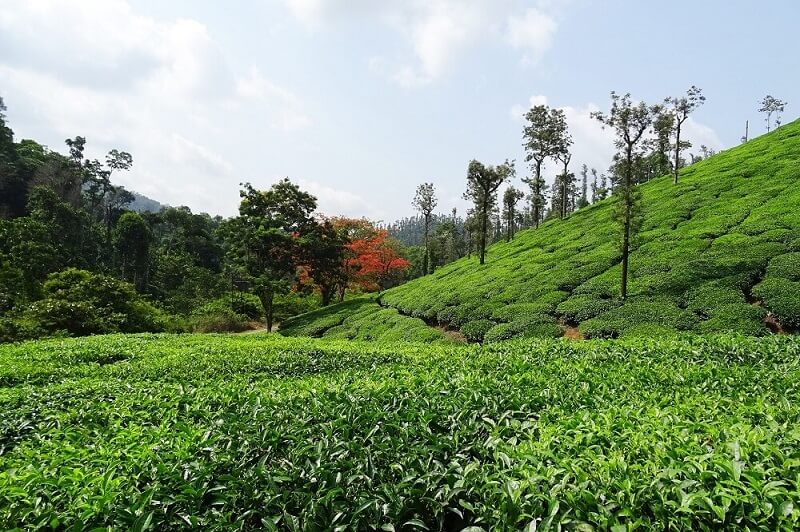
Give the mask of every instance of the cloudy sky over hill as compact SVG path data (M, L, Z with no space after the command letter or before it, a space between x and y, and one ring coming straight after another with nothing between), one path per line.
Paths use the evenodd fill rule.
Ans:
M709 99L688 125L688 140L717 150L738 143L748 119L755 134L764 129L756 104L767 92L789 101L785 121L795 117L799 67L794 40L800 5L792 1L674 1L656 18L650 3L627 0L404 0L381 2L366 0L270 0L243 2L129 0L0 0L0 91L17 138L36 138L61 151L65 137L85 135L93 157L116 146L134 154L134 169L116 181L165 203L228 216L236 212L238 183L248 181L261 188L286 175L319 196L322 211L389 220L409 214L414 189L421 181L433 181L439 190L441 211L466 205L460 198L469 158L492 163L515 157L520 177L527 175L521 143L522 114L534 102L565 108L575 141L573 164L607 168L612 150L609 135L588 118L590 111L607 108L610 89L655 102L697 84Z

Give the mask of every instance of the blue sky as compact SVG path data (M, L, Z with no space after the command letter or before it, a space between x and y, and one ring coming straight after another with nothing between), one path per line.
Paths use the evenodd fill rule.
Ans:
M290 0L232 1L82 0L78 2L47 0L0 0L0 92L9 108L7 113L18 138L34 138L60 151L67 136L86 135L93 157L115 147L132 152L135 168L115 181L163 202L221 215L234 215L238 204L238 182L247 181L264 188L286 175L319 197L321 211L388 221L413 213L410 204L417 183L431 180L438 188L441 212L467 206L461 198L468 161L474 157L489 164L517 158L518 179L528 174L521 145L521 114L534 102L564 108L575 140L573 164L607 168L612 151L609 135L588 117L591 111L606 108L611 89L654 103L696 84L703 88L708 100L686 128L690 141L719 150L737 144L749 118L753 135L765 130L756 104L767 92L789 102L783 122L795 118L800 71L795 40L800 4L793 1L676 1L661 3L626 0Z

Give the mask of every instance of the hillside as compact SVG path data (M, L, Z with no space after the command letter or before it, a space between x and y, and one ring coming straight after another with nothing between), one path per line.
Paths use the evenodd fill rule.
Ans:
M561 336L566 332L588 338L667 334L682 330L701 333L732 331L753 335L792 330L800 324L800 129L798 120L773 132L683 169L677 186L667 176L642 185L643 224L632 252L629 297L624 306L619 298L620 257L612 215L613 199L606 200L576 212L567 219L547 222L538 229L519 232L512 242L492 245L483 268L473 259L461 259L430 275L385 292L379 303L403 314L444 328L457 329L473 340L495 340L521 336ZM345 337L353 319L341 308L332 308L285 322L284 335L326 335L330 330ZM370 313L359 307L359 330L365 330ZM373 326L387 328L375 302Z
M292 339L273 335L116 335L0 345L0 529L244 530L512 530L791 530L800 525L798 465L800 461L800 343L796 337L660 339L579 342L520 340L482 347Z

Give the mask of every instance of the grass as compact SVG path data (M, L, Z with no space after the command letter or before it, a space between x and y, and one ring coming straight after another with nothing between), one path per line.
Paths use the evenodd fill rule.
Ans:
M91 529L98 527L138 530L189 527L206 529L341 530L377 528L384 530L518 530L526 527L588 529L793 529L800 524L800 340L786 336L640 339L609 341L520 340L477 346L320 340L261 336L193 335L133 335L41 341L0 346L0 527Z
M470 337L553 336L553 327L542 326L542 314L552 323L577 325L586 337L613 337L670 332L739 332L750 335L769 334L763 319L768 311L790 328L800 325L800 189L800 120L682 170L678 186L667 176L642 185L644 223L631 256L630 296L624 307L619 300L620 254L616 243L618 230L612 221L612 200L606 200L572 214L567 220L546 222L540 229L520 232L511 243L498 243L489 249L486 266L480 267L475 259L460 259L430 275L385 292L380 301L402 314L468 332ZM383 327L383 316L376 314L371 326L364 306L359 308L361 328ZM752 308L751 293L762 302L762 310ZM499 328L487 330L487 321Z

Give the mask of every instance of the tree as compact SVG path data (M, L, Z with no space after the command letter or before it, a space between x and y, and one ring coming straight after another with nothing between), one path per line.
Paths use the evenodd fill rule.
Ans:
M310 230L315 223L312 214L316 208L316 198L300 189L286 177L266 191L255 190L249 183L242 185L239 216L229 221L226 227L231 258L250 283L251 289L260 300L265 313L267 329L271 332L273 324L275 295L286 293L296 279L298 238Z
M612 105L609 113L595 112L591 115L605 126L613 129L616 136L615 145L619 151L618 166L619 174L614 193L618 196L617 218L622 227L622 237L621 241L622 261L621 296L623 300L627 298L628 268L631 239L638 229L638 199L636 185L637 175L641 170L641 161L643 153L641 143L646 132L661 109L657 106L649 106L643 102L633 103L629 93L621 96L612 91L611 95Z
M150 248L152 240L152 233L147 223L140 214L132 212L125 212L118 220L113 231L113 244L117 254L121 277L132 284L138 292L144 292L147 284L150 256Z
M331 301L341 283L345 274L343 264L345 252L346 237L339 233L331 221L322 219L308 231L299 238L300 261L305 267L307 273L317 287L320 293L322 306L327 306Z
M588 188L588 176L589 170L587 165L583 164L581 168L581 194L578 200L577 205L577 209L583 208L589 205Z
M353 257L350 266L353 272L353 280L363 289L367 291L382 290L389 288L400 281L403 274L410 268L411 264L401 256L399 242L391 238L385 230L375 230L371 236L351 241L347 246Z
M558 176L557 181L560 189L559 196L560 201L559 210L559 215L561 219L565 218L569 211L569 201L570 193L574 185L574 174L569 172L568 168L572 155L565 146L564 150L557 154L556 159L563 164L562 173Z
M674 150L674 164L673 168L674 176L674 183L678 184L678 173L681 165L680 152L684 147L681 142L681 136L682 126L692 112L705 103L705 98L702 94L702 90L696 86L692 85L688 90L685 96L677 97L669 97L665 99L665 105L670 106L674 121L675 139Z
M9 218L24 215L27 190L27 184L20 174L19 167L19 156L14 143L12 129L6 125L5 115L6 107L0 96L0 218Z
M463 194L464 199L471 200L475 207L475 211L480 224L480 239L478 248L479 256L479 262L482 266L485 262L485 255L489 217L490 212L497 202L496 192L505 180L513 176L515 172L514 162L507 160L502 164L496 166L486 166L475 159L469 163L467 177L467 191Z
M511 241L515 232L516 208L518 201L524 197L524 193L510 185L505 191L503 198L504 214L506 222L506 240Z
M767 132L769 132L771 128L771 119L773 114L776 114L775 127L779 127L781 123L780 114L784 111L786 104L788 103L775 98L768 94L760 103L761 106L758 111L766 115L765 120L767 128Z
M531 163L532 178L522 180L531 187L531 204L534 227L538 227L542 217L544 204L544 181L542 177L542 169L545 161L555 155L563 146L566 133L566 120L563 111L556 109L551 109L544 105L536 105L525 114L526 124L523 129L523 146L526 151L526 161Z
M432 183L422 183L417 188L412 204L422 215L424 219L424 239L425 255L423 261L423 276L429 273L430 252L429 241L429 235L431 216L437 204L434 187Z
M674 112L662 112L654 119L653 126L654 136L650 143L652 151L650 158L650 171L647 177L660 177L668 174L672 172L672 167L669 155L671 144L671 137L676 124Z

